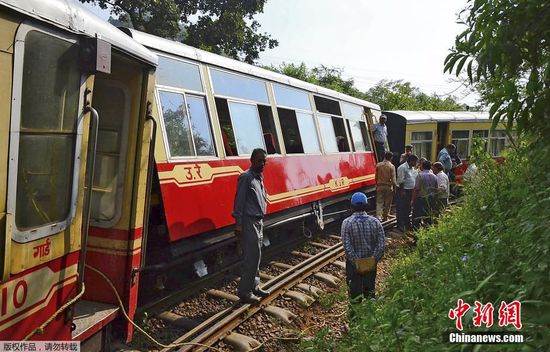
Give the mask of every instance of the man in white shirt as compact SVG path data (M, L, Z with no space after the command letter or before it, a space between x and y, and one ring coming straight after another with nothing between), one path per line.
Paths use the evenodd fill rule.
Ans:
M379 123L374 125L372 131L374 137L376 153L378 162L382 162L384 159L385 147L387 136L388 136L387 127L385 124L386 120L386 116L382 114L379 119Z
M448 200L450 192L449 177L445 174L443 165L440 161L433 164L432 171L436 175L438 182L438 187L436 201L436 210L439 215L445 208L448 204Z
M412 194L415 187L416 172L414 168L419 158L413 154L407 157L407 161L399 166L397 170L397 183L398 187L397 194L397 228L404 232L409 228L411 228L411 223L410 218Z

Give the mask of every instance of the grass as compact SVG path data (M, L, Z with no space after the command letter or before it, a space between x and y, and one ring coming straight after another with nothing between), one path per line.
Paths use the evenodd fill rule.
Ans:
M339 343L325 342L321 332L317 339L302 346L304 350L373 351L500 351L504 350L537 351L550 351L550 258L550 147L541 143L508 153L505 164L499 166L480 152L474 159L480 170L477 176L465 189L466 199L451 215L447 214L433 227L419 232L419 242L416 251L401 254L396 260L382 295L374 301L368 301L354 308L358 312L351 324L349 334ZM462 345L446 343L446 333L455 329L455 322L447 317L449 310L456 307L458 297L473 306L476 300L484 304L491 302L495 308L493 325L490 329L473 327L473 310L468 311L462 320L465 332L482 331L517 331L513 326L502 328L498 326L498 310L501 301L510 302L517 300L522 303L522 332L527 340L521 345Z

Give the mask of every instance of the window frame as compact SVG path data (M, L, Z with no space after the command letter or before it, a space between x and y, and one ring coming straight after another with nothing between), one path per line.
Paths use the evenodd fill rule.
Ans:
M160 87L167 88L175 88L202 95L206 95L207 93L203 72L202 72L200 63L184 59L180 57L166 54L162 52L154 51L154 53L158 56L192 65L197 67L199 74L199 78L201 79L201 83L202 91L197 91L190 89L170 86L159 84L156 80L155 82L156 88Z
M488 149L489 154L493 157L497 157L501 156L502 152L502 150L506 149L507 145L508 137L506 134L506 130L504 129L496 129L494 130L490 130L488 140L489 140ZM502 149L500 150L498 155L493 155L493 143L499 140L504 140L504 145ZM504 132L504 136L494 136L495 131L496 132Z
M470 154L471 146L472 135L472 131L467 129L455 129L450 131L451 141L454 145L458 147L457 143L454 143L454 141L462 141L466 140L467 142L467 149L465 158L469 158ZM468 134L468 138L462 138L464 137L458 138L453 138L453 133L456 132L467 132Z
M177 162L193 160L202 160L206 161L211 160L218 160L219 158L216 141L214 127L212 123L212 116L210 107L208 102L208 98L205 93L193 91L175 87L157 86L155 92L155 98L158 103L157 106L157 114L159 117L163 138L165 151L169 162ZM171 93L182 94L184 103L187 107L187 94L198 96L204 99L205 106L208 116L208 120L210 127L211 137L213 145L214 155L212 156L201 156L197 155L196 148L192 131L191 132L191 138L195 155L187 156L175 156L171 154L162 108L162 103L160 99L160 91ZM191 118L188 113L186 117L192 130Z
M338 146L336 140L336 132L334 128L334 124L332 120L334 116L330 114L318 112L317 110L317 117L319 124L319 128L321 135L321 140L322 150L325 155L333 155L337 154L350 153L348 152L341 152L338 150ZM326 117L330 118L331 122L332 129L334 136L337 149L336 151L328 151L326 147L325 142L324 136L322 130L321 122L320 122L322 117Z
M434 135L434 131L432 130L420 130L416 131L411 131L410 138L410 144L413 145L413 148L416 149L414 146L415 143L422 143L429 142L431 143L430 150L430 154L432 154L434 139L433 141ZM413 140L413 134L415 133L430 133L431 135L431 139ZM424 157L429 160L427 157L417 154L420 160L420 158ZM434 156L430 155L430 159Z
M119 222L122 215L122 202L124 194L124 187L127 168L128 145L129 141L129 122L131 110L131 96L129 88L118 81L104 80L113 86L122 90L126 98L126 102L124 107L125 113L125 117L123 120L122 128L121 132L124 137L121 141L120 155L118 169L118 174L119 178L115 188L117 188L115 198L115 213L111 220L100 220L94 219L92 215L90 215L90 223L91 225L103 228L110 228ZM97 149L96 151L96 164L97 162ZM121 169L123 169L124 173L120 173ZM92 188L92 194L93 192L93 186Z
M258 124L260 128L261 135L262 149L266 150L265 142L263 136L263 130L261 122L260 114L258 108L258 104L252 101L244 101L239 99L225 98L217 96L219 98L226 99L228 107L230 120L231 120L231 124L234 130L235 123L234 125L233 115L231 111L231 107L230 103L234 103L253 106L256 110L257 114L256 115ZM237 138L234 132L237 153L240 155L234 156L226 156L226 158L231 159L246 158L250 158L251 154L239 154L239 144Z
M211 65L206 65L208 73L209 82L211 87L211 92L213 97L222 98L222 99L239 101L248 102L248 103L253 102L259 105L272 105L268 90L268 85L270 82L266 79L259 78L255 76L248 75L222 67ZM229 96L221 94L216 93L213 79L212 70L216 70L230 75L234 75L261 82L263 82L265 90L267 101L263 102L258 100L249 99L241 97Z
M274 102L276 108L280 107L289 110L299 111L304 112L306 111L311 113L313 110L309 96L310 92L297 88L291 86L287 86L283 84L276 82L270 82L273 90L273 94ZM277 86L281 87L285 89L294 90L306 94L306 95L310 109L311 110L307 110L300 108L293 107L281 104L279 104L277 100L277 96L275 88Z
M29 22L23 22L17 30L14 47L13 79L11 109L11 115L9 144L10 148L9 155L6 212L12 215L7 226L12 230L11 237L17 243L26 243L59 233L67 229L73 221L76 214L79 190L80 168L84 114L82 108L87 76L80 71L80 80L78 104L78 114L75 119L76 127L74 131L74 152L70 207L67 217L62 221L47 223L40 226L24 230L18 228L16 222L16 208L17 186L19 159L19 149L21 126L21 105L23 90L22 82L23 82L26 37L29 32L36 31L78 45L79 41L76 36L68 34Z

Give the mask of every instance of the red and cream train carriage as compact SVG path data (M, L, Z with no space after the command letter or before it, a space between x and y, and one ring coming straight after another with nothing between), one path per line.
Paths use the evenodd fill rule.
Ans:
M153 51L159 56L156 90L156 113L160 130L156 140L155 157L164 221L160 232L151 227L149 242L165 237L165 243L177 247L180 254L230 236L234 220L231 216L237 176L249 167L250 152L258 146L268 151L267 165L264 172L264 180L268 196L268 208L265 223L268 228L289 219L300 219L317 214L318 222L324 221L320 215L323 209L348 199L352 191L367 190L374 185L375 157L371 146L368 122L380 114L380 106L270 71L131 29L123 29L136 40Z

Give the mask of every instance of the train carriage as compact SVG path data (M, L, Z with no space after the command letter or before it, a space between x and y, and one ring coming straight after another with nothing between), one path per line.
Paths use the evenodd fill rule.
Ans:
M472 112L464 111L460 112L438 111L387 111L383 113L387 116L388 136L389 147L391 151L402 153L406 144L411 144L414 148L414 153L431 161L436 161L438 152L450 142L457 147L457 154L463 161L463 165L459 168L454 170L457 177L457 182L462 182L462 176L468 165L468 159L471 154L473 139L480 138L486 141L484 148L492 156L496 158L501 156L503 149L508 146L509 140L506 134L506 126L500 122L494 130L488 112Z
M155 158L158 178L153 188L158 190L156 217L152 217L148 252L157 269L159 258L166 261L166 251L179 258L184 255L193 255L208 246L232 237L234 220L231 216L237 177L250 166L249 158L253 148L260 147L268 151L268 164L264 172L268 199L267 217L264 221L267 229L284 222L312 217L320 223L329 219L321 213L349 198L350 192L357 190L373 190L375 161L368 124L371 119L380 115L380 106L270 71L131 29L123 29L134 39L159 55L156 91L156 109L160 131L156 140ZM160 249L155 257L155 248Z
M99 272L111 280L131 316L136 306L142 230L146 214L147 174L153 121L147 119L147 101L153 101L154 71L157 61L156 56L111 25L92 15L76 3L60 0L1 0L0 5L0 179L0 229L2 236L0 251L0 266L2 273L0 288L0 340L85 340L99 331L117 315L118 302ZM130 337L131 327L124 324L119 330Z

